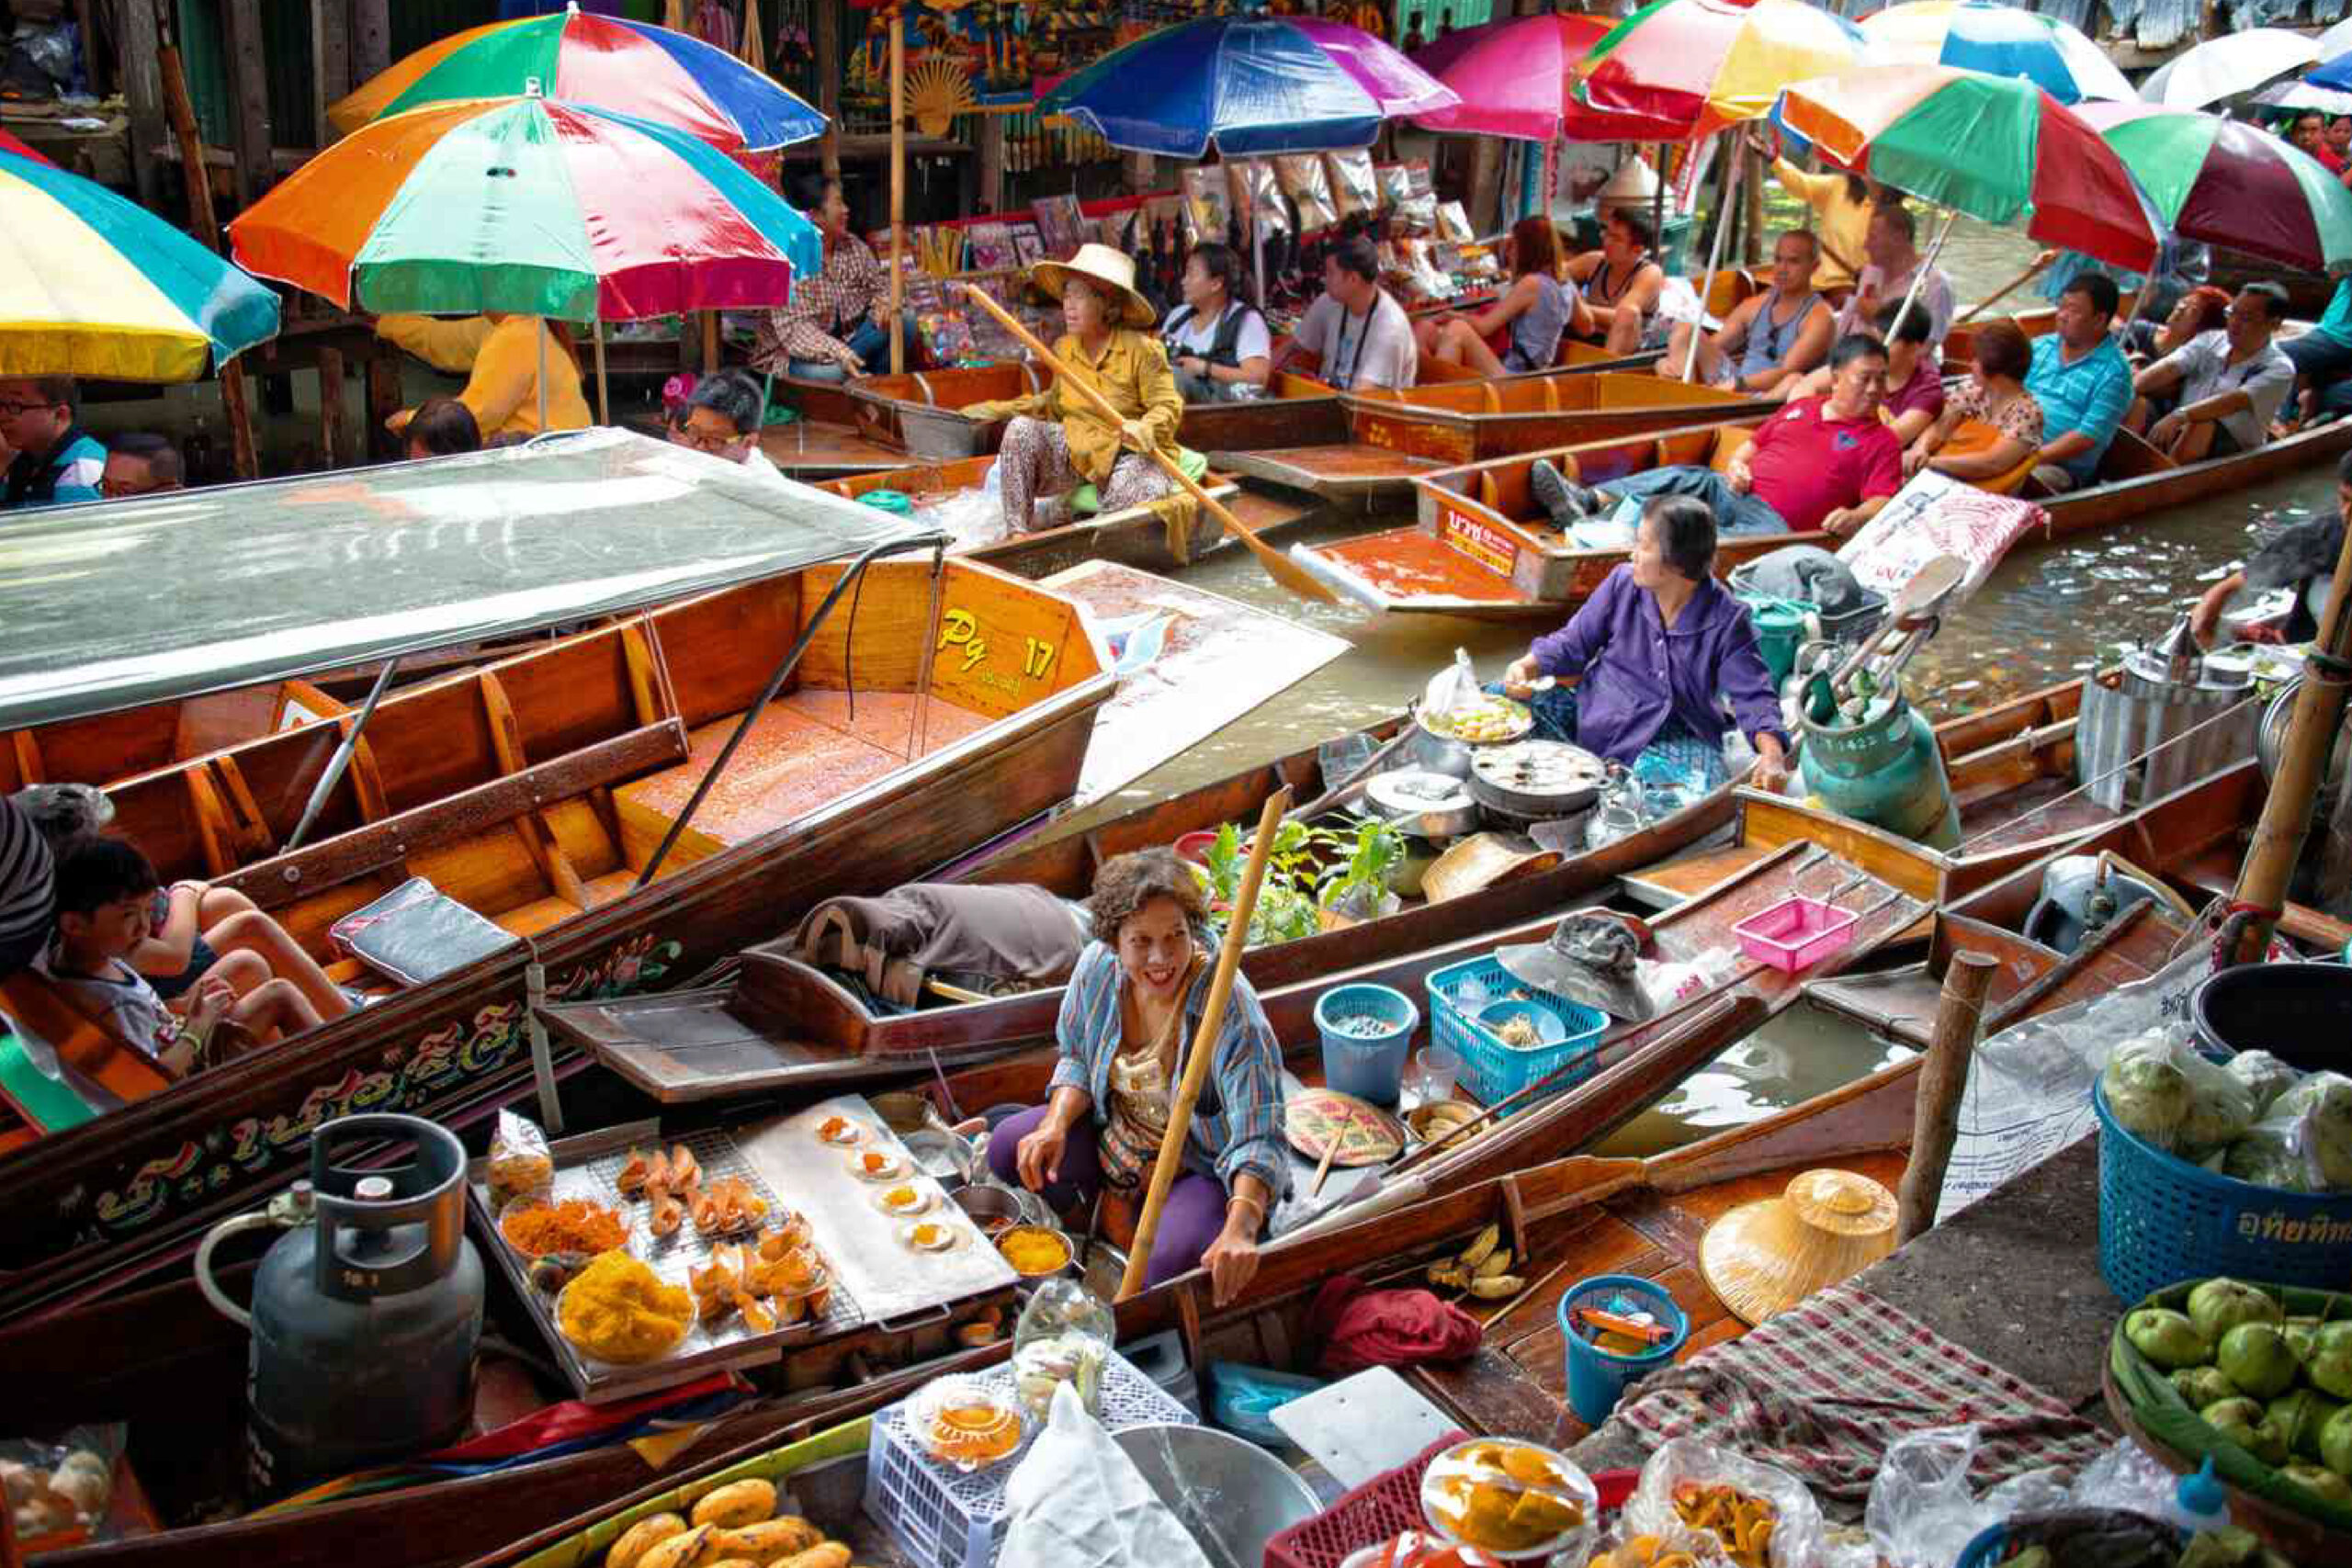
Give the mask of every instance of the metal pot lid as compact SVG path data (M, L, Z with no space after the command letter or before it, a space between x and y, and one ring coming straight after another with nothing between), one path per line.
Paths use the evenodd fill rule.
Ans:
M1501 946L1495 954L1499 964L1521 983L1600 1010L1613 1018L1637 1022L1650 1019L1655 1007L1637 981L1637 965L1641 938L1634 927L1603 911L1583 911L1565 916L1544 943Z
M1366 800L1385 816L1394 818L1473 809L1476 804L1464 782L1450 773L1424 768L1402 768L1377 774L1363 786Z
M1518 815L1539 818L1567 816L1596 801L1606 777L1607 763L1593 752L1566 742L1533 739L1481 750L1473 759L1471 787L1480 803Z

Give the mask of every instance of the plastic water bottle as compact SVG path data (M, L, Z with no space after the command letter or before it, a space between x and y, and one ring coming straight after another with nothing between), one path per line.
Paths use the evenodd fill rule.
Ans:
M2176 1485L2169 1514L2190 1535L2222 1529L2230 1524L2227 1489L2215 1476L2212 1459L2208 1455L2197 1472L2182 1477Z

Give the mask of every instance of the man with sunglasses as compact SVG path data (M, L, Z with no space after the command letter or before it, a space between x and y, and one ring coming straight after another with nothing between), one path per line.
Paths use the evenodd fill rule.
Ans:
M106 447L74 423L79 391L70 376L0 378L0 439L17 453L7 470L2 507L11 510L98 500L107 457Z

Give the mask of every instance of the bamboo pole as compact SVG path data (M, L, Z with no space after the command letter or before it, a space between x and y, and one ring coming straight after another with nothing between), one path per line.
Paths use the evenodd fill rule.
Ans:
M905 355L902 328L905 184L904 15L894 10L888 19L889 28L890 162L889 207L891 243L889 289L889 364L892 374L903 373Z
M1174 457L1155 445L1146 452L1183 490L1219 521L1226 530L1252 551L1272 578L1293 592L1325 603L1337 603L1330 592L1295 562L1270 547L1181 468ZM1026 326L978 287L967 287L965 296L992 316L1045 367L1054 372L1057 385L1079 394L1099 415L1119 428L1125 422L1093 384L1074 375Z
M1235 899L1203 1014L1174 1096L1116 1300L1127 1300L1141 1289L1167 1197L1180 1168L1193 1114L1207 1075L1266 867L1283 813L1290 802L1291 791L1286 785L1265 802L1252 842L1250 856Z
M599 423L611 424L609 410L605 344L600 314L593 323L594 338L594 361L597 389Z
M1973 320L1990 307L2044 271L2054 258L2054 253L2050 259L2039 259L2000 288L1971 307L1968 310L1955 318L1953 325L1958 326Z
M165 19L170 8L157 9L158 64L165 111L174 130L187 188L191 225L199 243L217 253L220 250L220 231L213 207L209 171L179 51ZM241 364L230 357L218 366L221 397L231 437L233 467L239 479L252 479L259 477L249 401Z
M1728 159L1720 193L1716 225L1708 263L1699 292L1699 313L1692 324L1689 349L1679 378L1688 383L1693 379L1701 341L1706 333L1705 322L1712 287L1722 259L1730 218L1735 208L1740 162L1735 157ZM1697 155L1694 145L1690 155Z
M1987 990L1997 964L1993 957L1972 952L1956 953L1947 971L1928 1048L1921 1066L1915 1099L1915 1119L1911 1152L1898 1190L1897 1246L1932 1227L1957 1132L1958 1116Z
M2348 534L2336 564L2317 640L2306 660L2307 675L2300 690L2279 767L2269 790L2233 895L2231 919L2240 922L2234 950L2223 954L2225 964L2259 963L2285 905L2289 886L2307 837L2327 762L2344 719L2347 685L2352 680L2352 534Z

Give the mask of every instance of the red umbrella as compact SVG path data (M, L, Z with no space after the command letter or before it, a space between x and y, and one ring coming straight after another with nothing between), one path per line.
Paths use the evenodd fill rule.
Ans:
M1411 60L1461 96L1460 104L1417 118L1417 123L1430 130L1549 142L1559 138L1585 141L1680 141L1690 128L1680 120L1598 109L1577 100L1573 90L1590 48L1616 26L1617 19L1574 13L1513 17L1456 32L1414 53Z
M52 161L5 130L0 130L0 152L26 158L43 164L55 166Z

